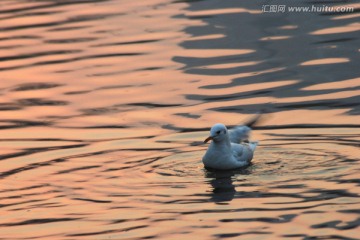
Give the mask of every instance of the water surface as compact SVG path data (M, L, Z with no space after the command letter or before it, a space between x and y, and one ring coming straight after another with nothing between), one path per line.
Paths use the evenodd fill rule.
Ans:
M149 0L145 1L115 0L38 1L24 0L3 0L0 4L0 142L0 239L183 239L187 237L200 239L358 239L360 221L359 148L360 132L359 113L360 91L358 38L359 34L358 13L265 13L261 11L264 2L227 0L187 1ZM201 158L207 146L201 143L213 123L222 122L232 127L260 111L264 111L264 121L255 127L252 138L261 142L250 167L236 171L212 172L203 169ZM329 4L339 5L343 2L328 3L306 1L297 3L305 6ZM346 5L359 7L355 1L347 1Z

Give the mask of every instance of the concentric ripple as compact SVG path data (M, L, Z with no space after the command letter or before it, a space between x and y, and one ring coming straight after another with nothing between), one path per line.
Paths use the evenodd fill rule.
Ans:
M0 15L0 239L187 239L358 239L360 206L359 153L360 130L359 120L358 23L357 4L351 1L286 1L261 2L257 1L221 0L192 1L188 0L148 0L144 1L124 0L0 0ZM258 112L263 112L263 120L254 128L252 139L260 141L251 167L231 171L210 171L203 168L201 159L207 147L203 142L212 124L221 122L232 128ZM262 4L293 6L355 6L354 12L290 13L264 13Z

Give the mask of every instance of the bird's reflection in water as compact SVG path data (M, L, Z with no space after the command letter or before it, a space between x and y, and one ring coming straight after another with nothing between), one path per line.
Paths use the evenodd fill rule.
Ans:
M205 178L209 179L208 183L212 186L210 201L214 202L218 204L224 204L231 201L235 198L237 192L235 188L234 181L236 175L247 175L252 172L248 169L242 169L223 171L206 168L205 173Z

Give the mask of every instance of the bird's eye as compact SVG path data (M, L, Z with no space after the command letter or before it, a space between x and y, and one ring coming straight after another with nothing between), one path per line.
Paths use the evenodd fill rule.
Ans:
M217 131L216 134L220 134L220 131Z

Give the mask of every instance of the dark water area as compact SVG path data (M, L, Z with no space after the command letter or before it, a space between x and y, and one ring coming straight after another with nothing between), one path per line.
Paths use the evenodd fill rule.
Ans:
M359 3L355 1L269 1L208 0L182 1L153 0L145 1L115 0L2 0L0 7L0 239L183 239L188 237L203 239L359 239L360 213L359 141L360 137ZM229 126L234 126L263 111L263 121L254 127L252 139L260 142L250 167L234 171L210 171L203 168L201 158L208 145L202 144L212 123L221 122ZM290 12L293 6L314 8L325 7L353 7L351 12ZM269 12L272 6L285 6L285 11Z

